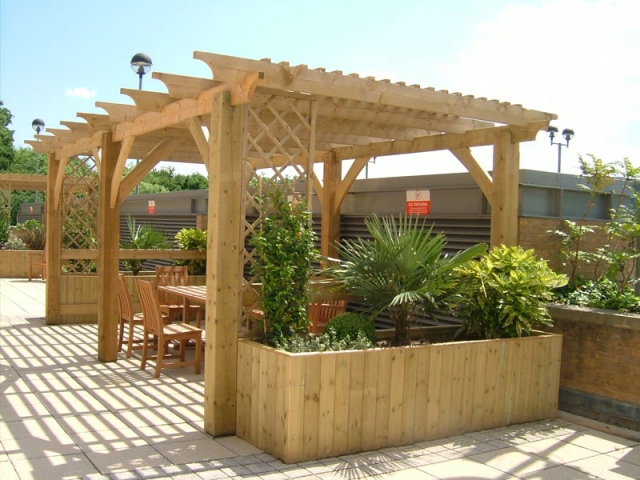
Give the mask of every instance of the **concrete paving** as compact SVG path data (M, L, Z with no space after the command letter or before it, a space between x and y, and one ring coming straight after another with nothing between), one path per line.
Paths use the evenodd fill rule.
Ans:
M473 433L400 447L291 465L286 465L235 436L213 438L203 431L203 375L194 375L192 367L165 371L158 380L153 377L152 364L141 372L138 356L126 360L121 353L118 362L102 363L96 360L97 327L93 325L46 326L44 319L44 281L0 278L0 479L174 479L178 480L233 479L421 479L640 479L640 444L633 434L618 436L560 418Z

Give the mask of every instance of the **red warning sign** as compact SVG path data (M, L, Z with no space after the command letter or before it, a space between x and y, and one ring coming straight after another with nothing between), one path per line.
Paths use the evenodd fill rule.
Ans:
M430 190L408 190L406 193L406 208L405 213L409 215L429 215L431 202L430 199Z

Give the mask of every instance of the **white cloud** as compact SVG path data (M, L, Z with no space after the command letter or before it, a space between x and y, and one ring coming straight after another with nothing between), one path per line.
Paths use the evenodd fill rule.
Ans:
M78 88L69 89L69 88L65 91L67 96L75 97L79 97L84 99L88 99L96 95L96 90L90 90L85 87L76 87Z
M563 165L576 167L578 154L592 153L608 161L619 160L625 155L640 165L640 146L638 131L640 124L640 34L634 24L640 12L640 4L634 0L551 0L538 5L511 5L493 20L478 24L474 41L443 69L448 89L521 104L526 108L556 113L559 119L553 123L560 129L571 128L577 133L569 149L563 149ZM554 169L557 162L557 150L551 150L546 136L540 133L534 148L523 149L522 168Z

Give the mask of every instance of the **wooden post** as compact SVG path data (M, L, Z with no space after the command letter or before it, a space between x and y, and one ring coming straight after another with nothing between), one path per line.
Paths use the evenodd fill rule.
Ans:
M111 132L104 132L101 136L101 166L99 176L100 191L98 205L98 260L97 264L98 282L98 359L103 362L117 361L117 329L119 321L119 311L117 279L119 264L119 226L120 222L119 203L111 207L111 197L110 193L114 178L114 173L120 150L120 144L113 143Z
M342 179L342 161L336 161L334 155L330 154L331 159L326 159L324 163L323 184L322 192L323 196L321 203L322 209L321 242L321 254L324 256L338 256L333 246L340 238L340 218L341 202L338 202L337 196L339 187Z
M491 246L498 246L502 245L513 246L518 244L518 219L519 197L518 187L519 177L519 144L511 142L511 132L506 130L499 133L494 146L493 169L494 197L491 213Z
M206 341L205 367L204 426L206 432L214 436L234 434L236 426L237 343L238 327L241 315L241 270L243 246L242 241L242 175L245 168L243 152L244 106L231 106L228 92L214 93L209 142L209 184L207 266Z
M61 202L55 202L55 186L60 164L60 160L55 158L55 154L49 152L48 157L47 192L46 199L46 257L45 261L46 277L46 325L60 324L60 290L61 270L60 266L62 225Z

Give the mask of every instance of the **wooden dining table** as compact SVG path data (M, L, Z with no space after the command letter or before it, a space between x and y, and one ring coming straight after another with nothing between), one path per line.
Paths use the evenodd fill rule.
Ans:
M157 289L183 298L184 299L183 306L183 323L189 323L189 306L191 302L203 305L206 305L206 285L192 286L193 285L185 286L173 286L168 285L164 286L157 286Z

